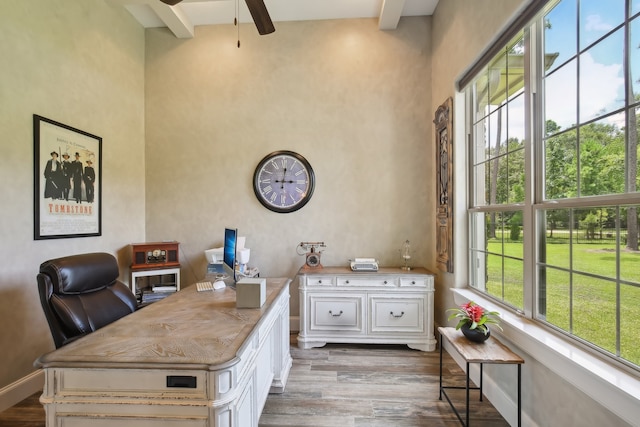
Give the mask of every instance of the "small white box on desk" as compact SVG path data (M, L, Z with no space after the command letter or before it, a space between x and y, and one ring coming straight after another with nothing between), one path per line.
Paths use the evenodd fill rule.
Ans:
M243 278L236 283L236 306L239 308L260 308L266 302L266 279L262 278Z

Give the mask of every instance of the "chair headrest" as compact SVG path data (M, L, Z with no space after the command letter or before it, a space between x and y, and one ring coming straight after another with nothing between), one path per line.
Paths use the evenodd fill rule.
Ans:
M63 294L77 294L95 291L106 287L118 280L119 272L117 261L113 255L106 253L89 253L70 256L49 260L41 264L40 268L40 272L49 276L54 287L54 293Z

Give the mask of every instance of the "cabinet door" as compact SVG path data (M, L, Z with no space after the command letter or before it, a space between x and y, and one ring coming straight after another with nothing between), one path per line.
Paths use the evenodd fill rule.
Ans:
M310 327L311 331L357 331L359 332L363 330L363 305L364 295L343 295L339 297L319 294L309 294L309 302L311 318Z
M425 333L425 300L424 295L417 295L405 295L394 297L379 295L371 295L369 298L369 304L371 312L370 321L370 333L404 332L421 333Z

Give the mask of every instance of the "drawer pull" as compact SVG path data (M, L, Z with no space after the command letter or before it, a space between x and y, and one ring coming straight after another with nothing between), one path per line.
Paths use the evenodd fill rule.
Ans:
M334 314L331 309L330 311L329 309L329 314L333 317L338 317L342 315L343 313L342 309L338 314Z
M318 282L318 284L322 284L322 280L319 279Z
M402 316L406 313L403 311L398 315L394 314L393 310L392 312L391 310L390 315L393 316L395 318L399 318L404 317Z
M345 280L347 281L344 283L349 284L349 280Z
M413 285L417 284L416 283L414 279L411 283Z
M387 281L386 279L383 283L384 283L385 285L389 283Z

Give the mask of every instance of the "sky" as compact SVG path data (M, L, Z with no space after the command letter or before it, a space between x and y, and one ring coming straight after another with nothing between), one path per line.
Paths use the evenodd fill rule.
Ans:
M625 0L588 0L572 1L564 0L547 14L546 18L551 26L545 30L544 40L545 53L559 53L558 57L548 72L548 76L545 82L546 96L545 106L547 119L553 120L565 129L577 122L577 96L580 95L580 106L579 121L583 122L602 115L624 106L624 27L618 29L595 45L590 45L621 24L625 16ZM640 16L631 23L631 46L637 53L632 51L631 60L631 70L635 94L640 92ZM640 11L640 0L631 0L632 15ZM620 115L606 120L621 125ZM580 56L575 57L580 49ZM575 32L578 24L579 31Z

